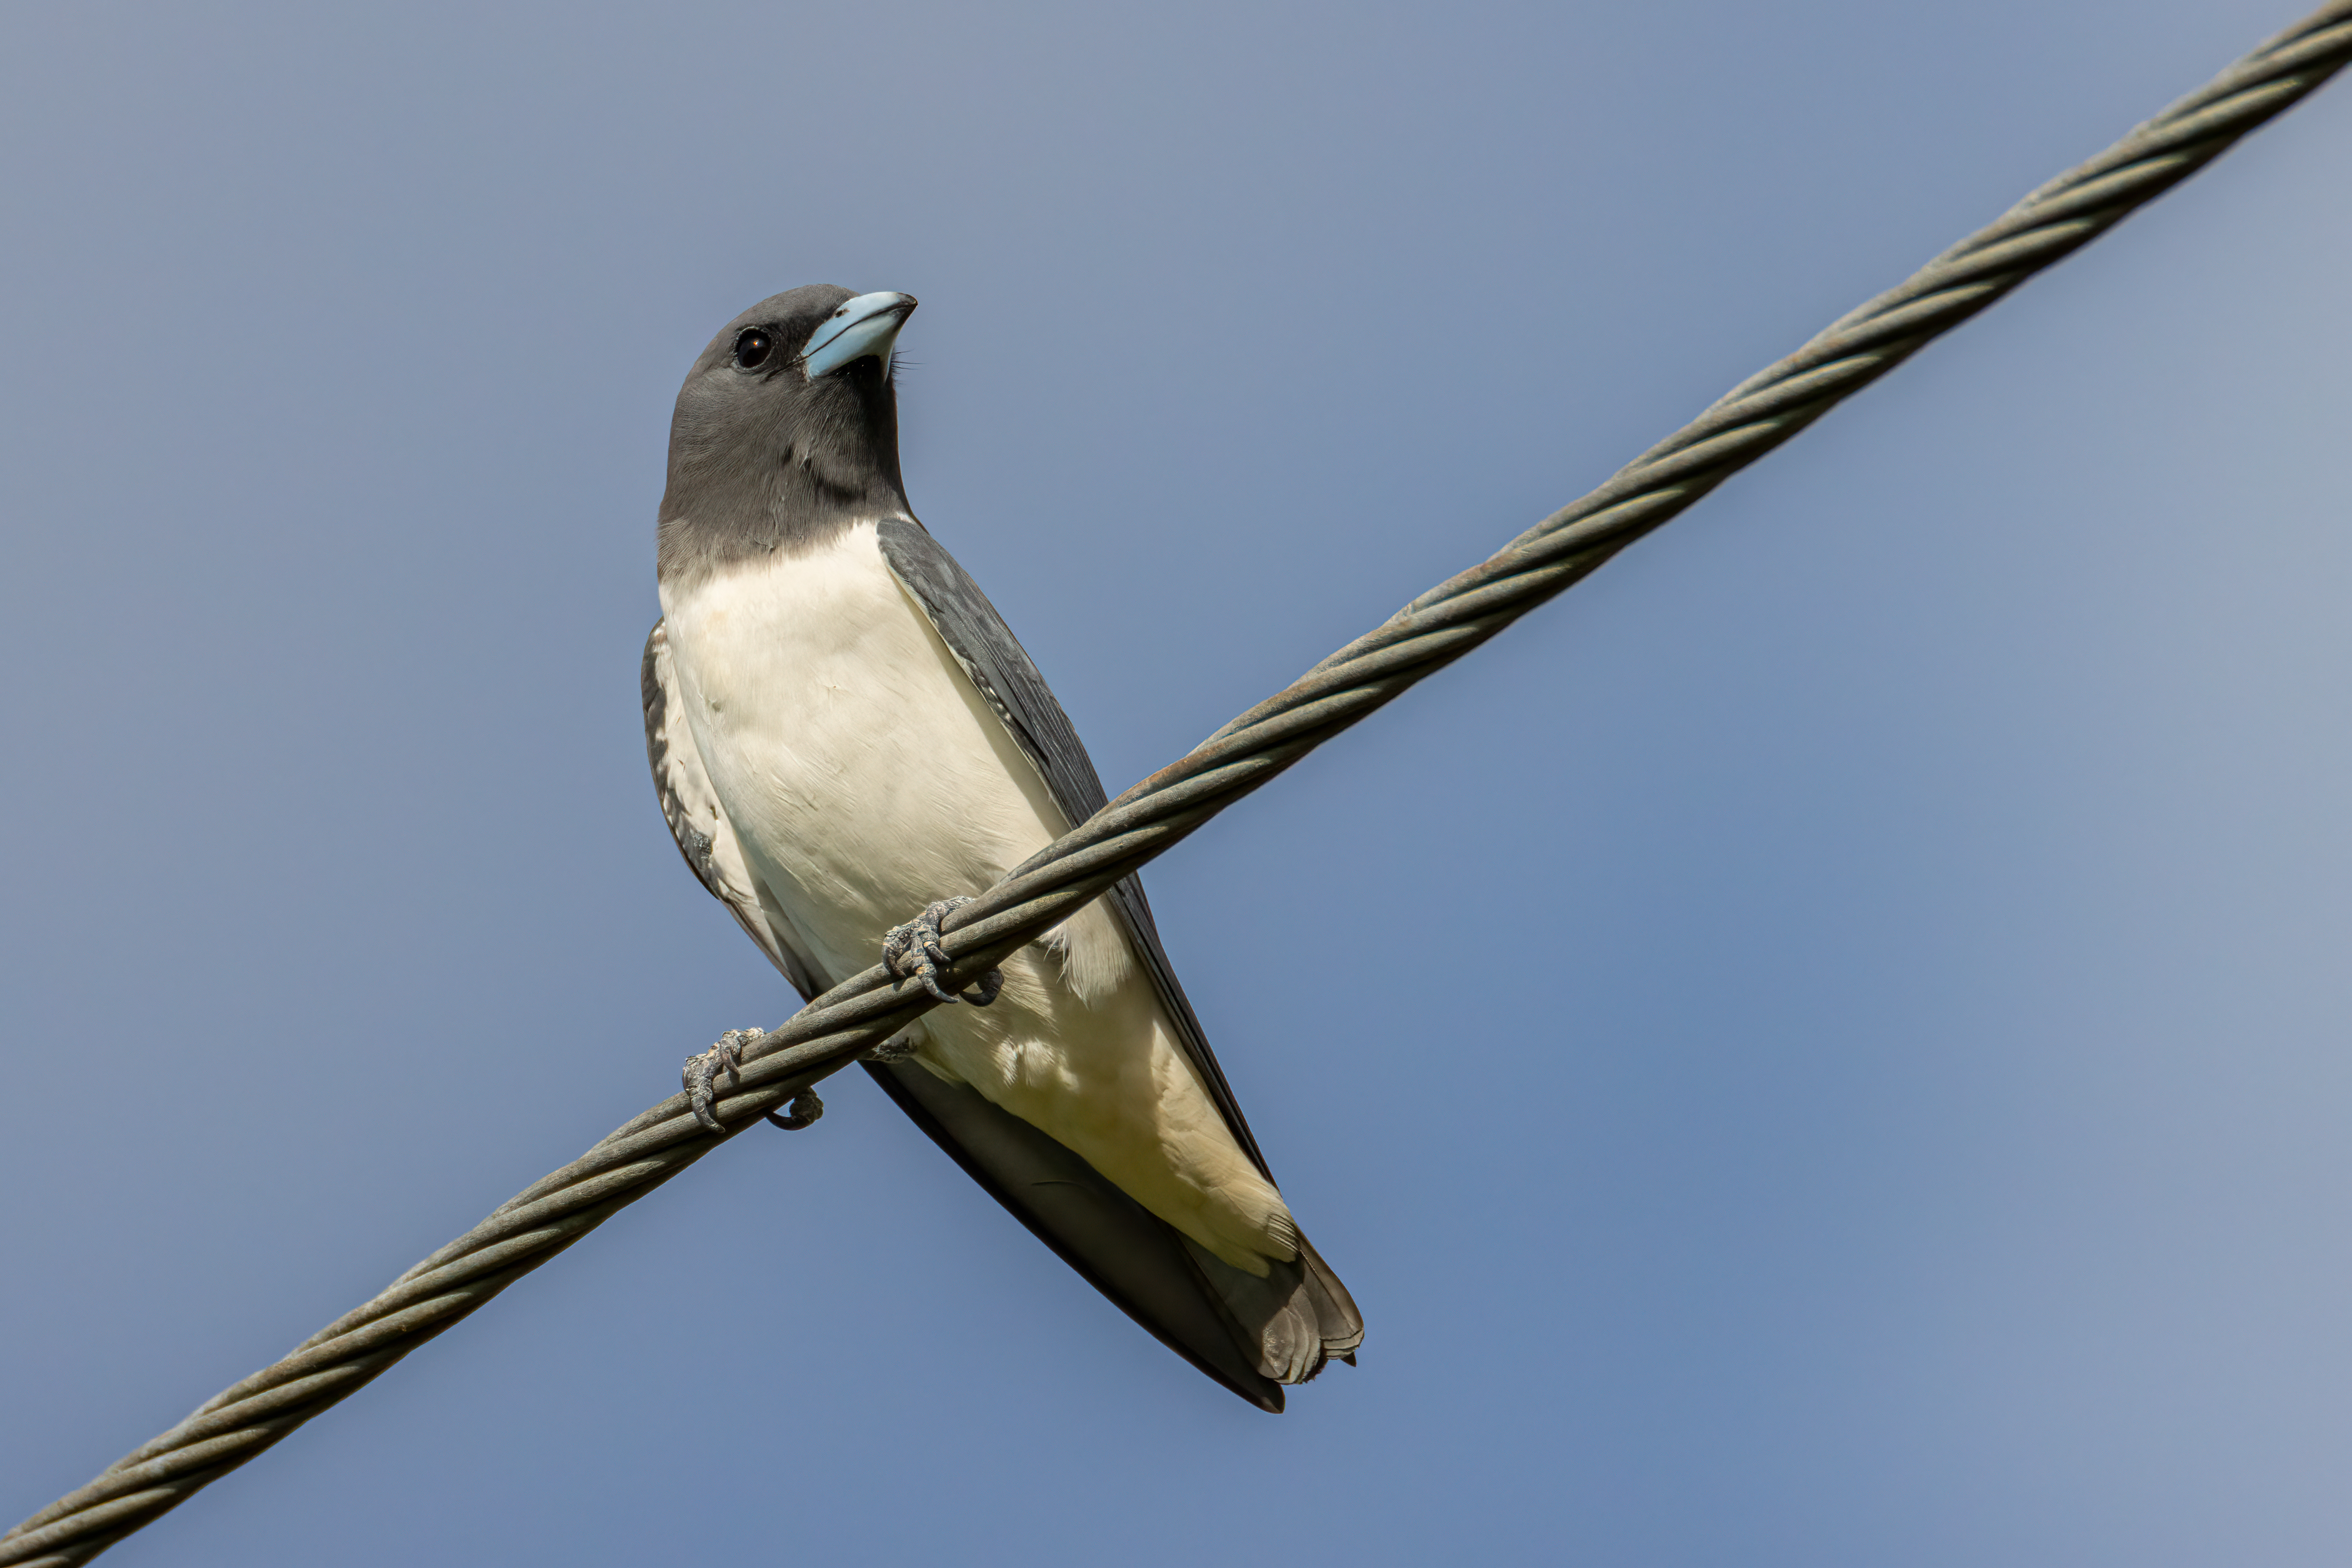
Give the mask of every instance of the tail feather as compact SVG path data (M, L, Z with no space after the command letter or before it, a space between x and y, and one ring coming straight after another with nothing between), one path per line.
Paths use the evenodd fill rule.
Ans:
M1223 1262L1188 1238L1184 1247L1234 1325L1237 1342L1255 1357L1258 1373L1278 1384L1294 1384L1310 1381L1332 1359L1351 1360L1363 1337L1362 1319L1347 1289L1302 1235L1297 1259L1274 1263L1262 1279Z

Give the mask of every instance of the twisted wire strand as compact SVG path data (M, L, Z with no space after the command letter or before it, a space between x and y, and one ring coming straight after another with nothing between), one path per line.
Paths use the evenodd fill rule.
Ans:
M1993 222L1732 390L1590 494L1550 515L1484 562L1435 587L1108 805L946 920L950 985L968 983L1328 740L1570 586L1916 352L2159 195L2321 85L2352 57L2352 0L2335 0L2095 157L2042 186ZM383 1292L0 1538L0 1565L55 1568L83 1563L272 1445L806 1087L885 1040L936 1005L921 989L904 990L878 964L824 994L777 1030L751 1041L715 1107L726 1131L701 1129L682 1094L649 1109L401 1276Z

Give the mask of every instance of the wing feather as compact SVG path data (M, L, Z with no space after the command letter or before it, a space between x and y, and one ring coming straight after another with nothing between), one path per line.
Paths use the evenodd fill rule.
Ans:
M790 921L751 869L732 826L720 804L683 714L665 623L657 622L648 637L641 668L641 689L648 757L663 813L684 859L704 887L727 908L745 931L807 1002L824 988Z
M1038 669L979 586L929 531L912 519L894 518L880 522L877 537L885 561L1040 773L1065 816L1075 826L1091 816L1108 802L1103 786L1080 738ZM1162 945L1139 879L1130 875L1104 896L1147 972L1192 1063L1237 1142L1269 1180L1272 1174Z

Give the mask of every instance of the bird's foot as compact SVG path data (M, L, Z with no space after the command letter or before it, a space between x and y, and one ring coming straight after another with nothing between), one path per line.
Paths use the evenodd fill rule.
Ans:
M934 999L950 1004L964 1000L982 1007L992 1003L1001 992L1002 971L993 967L977 980L968 994L961 995L941 985L939 973L951 962L941 946L940 922L950 911L974 901L966 896L931 902L918 919L891 929L885 937L883 964L894 979L919 978Z
M681 1078L694 1117L711 1131L725 1131L714 1113L717 1079L722 1071L730 1079L740 1078L741 1047L762 1037L767 1031L756 1027L725 1032L709 1051L687 1059ZM824 1105L813 1089L803 1089L788 1103L787 1113L767 1112L764 1119L788 1131L802 1130L822 1118Z
M722 1071L731 1079L740 1075L740 1048L745 1042L761 1037L765 1032L758 1028L726 1031L709 1050L687 1059L682 1069L682 1085L696 1120L711 1131L724 1131L715 1115L716 1081Z

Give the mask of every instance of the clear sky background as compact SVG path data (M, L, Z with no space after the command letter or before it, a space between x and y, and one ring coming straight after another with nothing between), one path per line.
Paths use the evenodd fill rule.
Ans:
M691 357L742 306L809 280L919 294L900 388L910 495L1024 637L1118 790L1635 454L1736 381L2295 18L2295 0L1776 0L1776 4L195 7L19 2L1 10L0 733L0 1515L22 1517L291 1345L648 1102L725 1026L781 1022L788 992L677 860L646 780L635 694L670 401ZM1150 873L1169 944L1296 1208L1366 1310L1365 1352L1265 1417L1190 1371L1050 1257L854 1074L812 1132L747 1135L108 1560L131 1564L803 1563L1871 1565L2304 1563L2352 1554L2352 83L2346 82L1923 357L1555 605L1220 819Z

